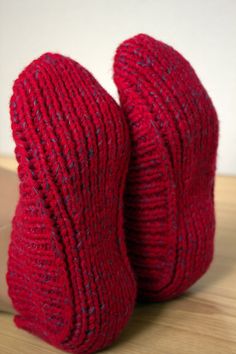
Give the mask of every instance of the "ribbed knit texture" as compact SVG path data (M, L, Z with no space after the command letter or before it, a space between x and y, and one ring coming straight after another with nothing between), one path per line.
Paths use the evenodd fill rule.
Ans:
M117 50L114 63L114 80L118 88L122 107L129 125L132 147L131 159L125 195L125 226L127 235L128 251L138 280L139 298L150 301L157 301L169 299L179 295L193 284L207 269L213 257L213 242L215 230L214 201L213 194L218 136L218 122L216 113L210 98L189 63L179 53L169 46L146 35L140 34L122 43Z
M75 353L91 353L110 345L117 337L127 322L133 310L136 293L136 286L127 255L123 229L123 204L122 200L130 150L127 125L118 106L86 69L72 60L57 54L47 53L32 63L23 71L15 82L10 107L13 134L16 145L15 153L19 163L18 172L20 183L20 196L13 221L10 247L7 279L9 287L9 294L15 308L19 313L15 318L16 325L37 335L59 348Z

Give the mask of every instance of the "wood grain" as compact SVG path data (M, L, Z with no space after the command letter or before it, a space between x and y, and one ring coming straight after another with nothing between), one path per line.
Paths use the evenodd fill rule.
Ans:
M216 198L217 220L216 248L214 261L208 273L183 296L175 300L160 304L138 305L128 325L116 343L103 353L112 354L118 353L127 354L195 354L236 354L236 244L236 177L217 177L215 194ZM0 313L0 354L23 354L62 353L37 338L22 330L17 329L14 325L12 315ZM10 162L11 168L15 168L14 162ZM8 165L4 161L4 167ZM0 205L2 211L4 206Z

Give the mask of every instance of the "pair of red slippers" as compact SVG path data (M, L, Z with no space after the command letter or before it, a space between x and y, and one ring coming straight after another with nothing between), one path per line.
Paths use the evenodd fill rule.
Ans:
M16 325L41 337L55 346L73 353L91 353L110 345L120 333L131 315L135 304L137 283L138 298L145 301L162 301L178 296L194 283L207 269L212 259L215 224L213 192L218 138L218 120L212 102L189 63L171 47L146 35L140 34L122 43L117 50L114 61L114 80L118 88L120 99L120 107L85 68L74 61L58 54L47 53L31 63L20 75L15 82L10 105L12 128L16 146L15 153L19 164L20 196L13 220L7 278L10 296L18 314L15 318Z

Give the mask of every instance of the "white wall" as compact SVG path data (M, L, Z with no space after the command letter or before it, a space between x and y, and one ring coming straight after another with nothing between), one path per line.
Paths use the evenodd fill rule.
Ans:
M22 69L32 60L46 51L55 51L70 56L88 68L108 91L117 98L116 89L112 80L112 59L117 45L125 39L138 33L143 32L154 36L172 45L186 57L192 64L212 97L218 112L221 123L221 128L218 167L218 173L236 174L236 0L111 0L0 0L0 154L12 154L14 145L11 137L8 107L12 83Z

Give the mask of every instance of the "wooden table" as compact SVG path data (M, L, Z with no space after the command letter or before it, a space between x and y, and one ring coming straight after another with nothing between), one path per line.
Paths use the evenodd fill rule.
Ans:
M217 177L216 190L217 228L215 258L209 272L183 296L175 300L160 304L138 305L128 325L116 343L103 352L109 354L192 354L231 354L236 353L236 177ZM17 329L13 324L12 315L0 313L0 354L27 354L62 353L35 337L22 330ZM0 158L0 165L14 169L16 165L14 161Z

